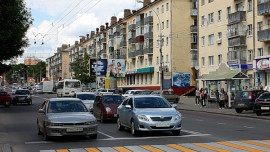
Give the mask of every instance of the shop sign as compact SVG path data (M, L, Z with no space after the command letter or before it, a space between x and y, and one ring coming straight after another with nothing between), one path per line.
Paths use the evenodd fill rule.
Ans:
M227 63L229 66L234 65L239 65L240 63L239 59L235 60L231 60L227 61Z
M270 63L269 58L264 58L260 59L255 59L253 62L253 68L257 70L260 70L269 69L269 65Z

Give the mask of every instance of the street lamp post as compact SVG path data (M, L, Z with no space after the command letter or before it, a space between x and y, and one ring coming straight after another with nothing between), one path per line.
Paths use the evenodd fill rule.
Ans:
M162 61L163 62L162 47L163 41L162 36L163 38L161 31L161 24L159 16L156 11L152 8L151 8L149 4L147 4L145 5L149 7L147 8L150 8L156 15L158 19L159 23L159 33L160 31L159 35L160 51L160 65L159 69L160 73L160 90L162 96L163 84L163 65ZM139 0L136 1L139 3L143 3L143 1Z

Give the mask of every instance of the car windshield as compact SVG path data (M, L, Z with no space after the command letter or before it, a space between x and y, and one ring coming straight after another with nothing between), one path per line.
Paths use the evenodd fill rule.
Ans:
M270 93L265 93L267 94L262 94L260 97L260 99L270 99Z
M103 96L103 103L106 104L121 104L123 100L122 96L119 96L114 95L110 96Z
M68 88L80 88L80 82L78 82L66 81L65 83L65 87Z
M245 91L246 92L238 92L237 97L238 98L248 98L249 96L249 92Z
M16 90L16 92L15 93L19 95L26 95L31 93L27 90Z
M87 110L83 103L79 101L72 101L68 100L70 101L53 101L49 102L48 107L48 113L56 113L73 112L87 112Z
M77 98L81 99L82 100L95 100L95 95L93 94L77 94Z
M169 102L162 98L154 97L143 97L139 98L135 98L134 103L136 104L134 104L136 108L171 108L171 104L170 106Z
M138 94L142 95L149 95L153 92L151 91L143 91Z

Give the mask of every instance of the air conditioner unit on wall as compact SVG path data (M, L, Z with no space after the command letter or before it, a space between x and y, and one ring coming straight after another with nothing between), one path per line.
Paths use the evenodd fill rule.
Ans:
M219 44L223 43L222 42L222 39L217 39L216 43Z

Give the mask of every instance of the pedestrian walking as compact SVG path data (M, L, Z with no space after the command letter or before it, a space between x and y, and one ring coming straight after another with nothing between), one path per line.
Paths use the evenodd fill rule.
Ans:
M224 109L225 105L226 95L226 91L225 93L224 88L222 88L220 94L220 108L223 109Z
M200 93L199 88L196 88L195 95L195 105L199 105L200 101Z
M208 89L206 87L204 90L204 99L205 103L204 101L204 106L206 106L206 102L208 102Z
M205 92L203 88L201 88L200 91L200 96L201 102L201 106L204 107L205 103L204 92Z
M219 91L217 89L215 92L215 100L217 104L218 102L219 106L220 107L220 97L219 99L220 95L219 97ZM220 108L218 108L220 109L222 108Z

